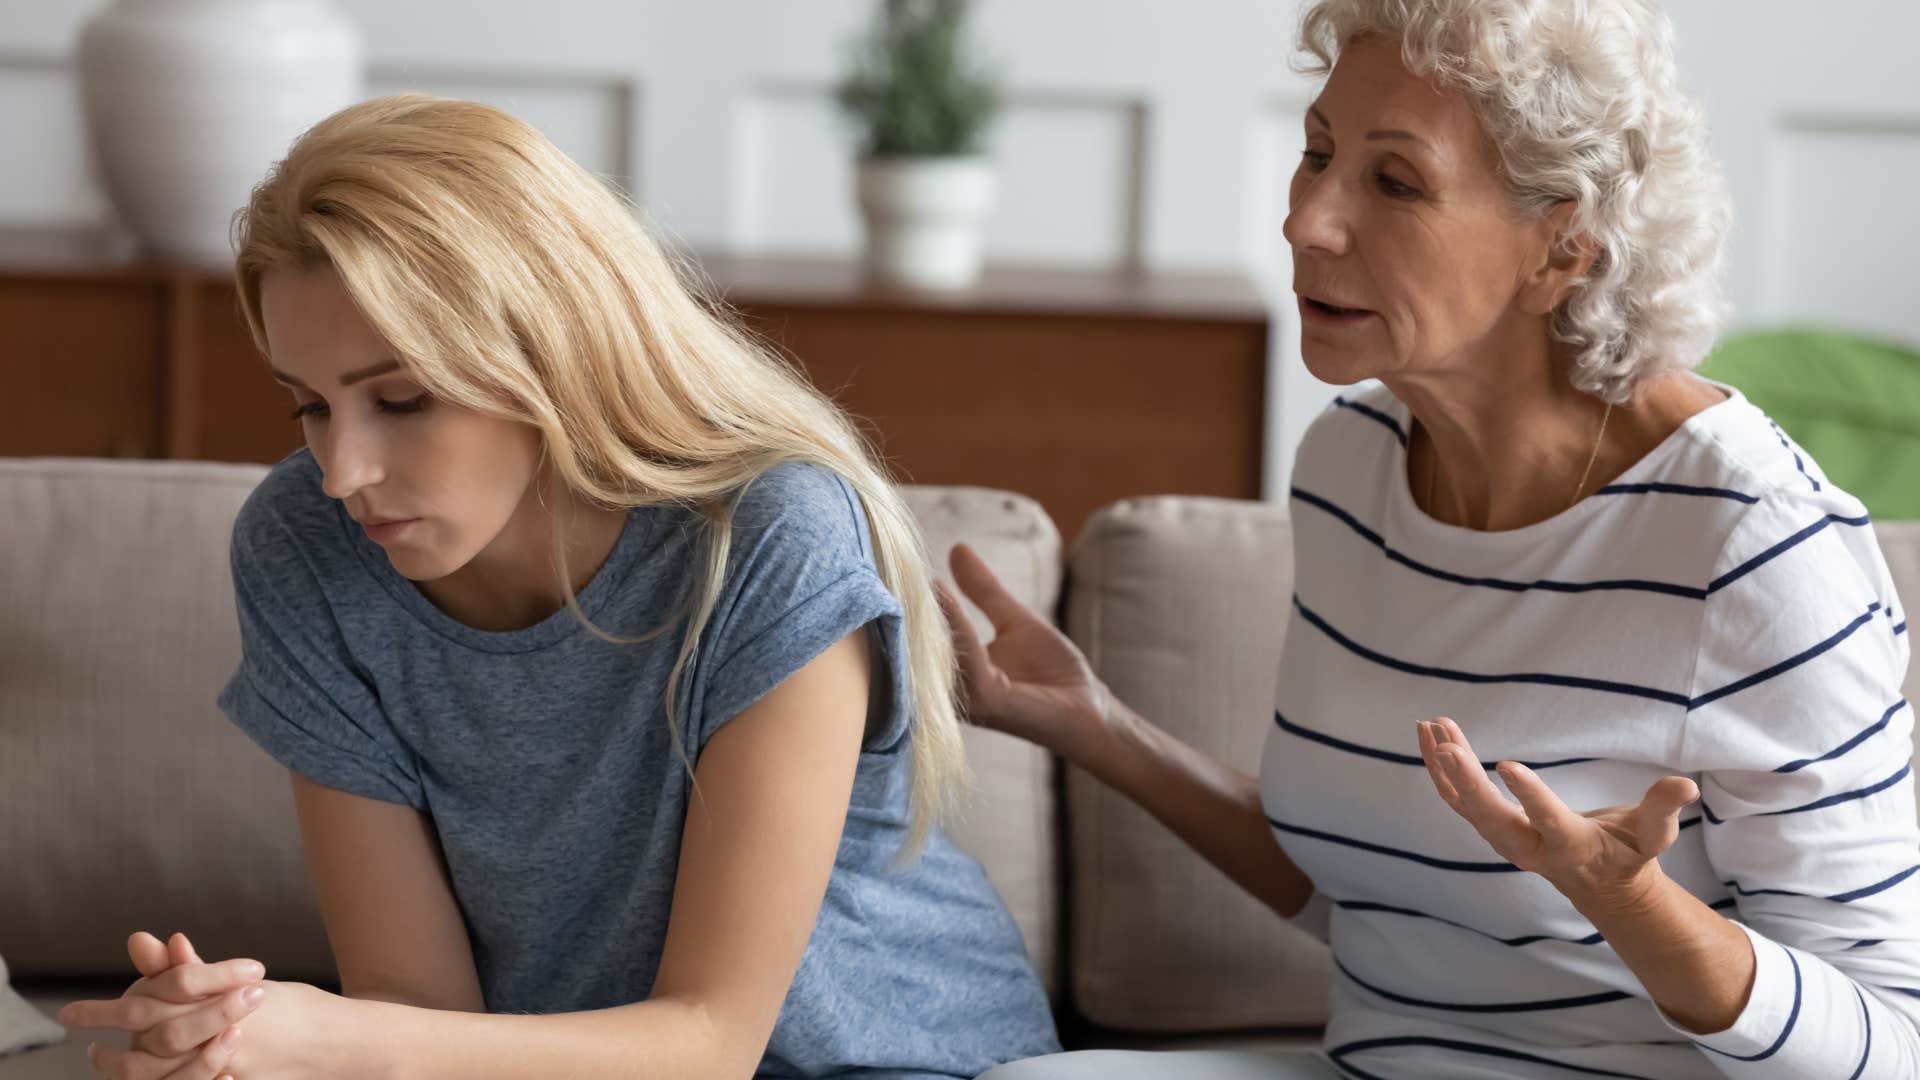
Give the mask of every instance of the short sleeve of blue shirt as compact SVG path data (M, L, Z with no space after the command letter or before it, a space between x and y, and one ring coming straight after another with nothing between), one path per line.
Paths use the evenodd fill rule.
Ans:
M282 513L272 490L281 479L275 475L249 496L235 523L230 553L242 659L218 699L218 706L263 749L287 768L331 789L425 810L425 801L415 762L388 725L373 686L359 674L324 587L323 572L304 555L317 545L301 542L300 530L338 528L335 522Z
M877 574L865 514L851 485L834 471L792 462L767 471L747 488L735 506L726 580L706 627L689 695L688 744L697 751L721 727L842 638L872 623L876 681L864 751L881 753L901 745L912 723L902 608Z

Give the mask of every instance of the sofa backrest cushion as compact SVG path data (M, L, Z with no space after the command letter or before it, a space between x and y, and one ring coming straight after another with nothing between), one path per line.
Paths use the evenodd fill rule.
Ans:
M1193 496L1122 501L1097 513L1080 532L1069 562L1068 631L1118 698L1183 742L1249 773L1256 772L1272 714L1292 576L1291 533L1282 506ZM1326 1018L1329 962L1324 946L1247 895L1140 808L1075 768L1067 769L1069 983L1076 1012L1095 1024L1113 1028L1174 1032L1321 1023Z
M257 956L282 978L331 978L331 960L306 875L286 774L231 725L213 705L239 654L227 547L239 506L267 470L251 465L32 459L0 462L0 747L0 861L9 882L0 892L0 949L19 976L132 975L124 943L132 931L187 932L204 956Z

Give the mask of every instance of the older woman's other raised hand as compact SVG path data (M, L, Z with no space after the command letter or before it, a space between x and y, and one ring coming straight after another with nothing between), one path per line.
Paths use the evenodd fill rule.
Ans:
M1516 761L1501 762L1496 769L1519 803L1518 807L1503 797L1483 768L1458 724L1446 717L1418 723L1420 750L1431 778L1442 799L1473 826L1498 854L1517 867L1543 876L1583 911L1597 904L1615 910L1630 907L1655 886L1661 873L1656 858L1677 839L1680 811L1700 797L1697 785L1687 777L1669 776L1654 783L1638 805L1609 807L1582 813L1569 809L1533 771Z
M239 1021L254 1012L264 997L264 964L243 958L210 965L200 959L185 935L176 933L166 944L142 930L128 938L128 953L141 976L116 1000L70 1002L58 1016L69 1027L118 1029L132 1034L128 1053L89 1047L89 1058L100 1075L133 1077L139 1080L215 1080L230 1065L238 1044Z
M1074 748L1099 740L1111 720L1110 695L1078 648L1061 632L1014 597L971 548L958 544L951 553L951 570L961 591L986 614L996 633L991 643L982 643L958 596L941 584L935 587L952 631L969 720L1023 738L1071 758Z

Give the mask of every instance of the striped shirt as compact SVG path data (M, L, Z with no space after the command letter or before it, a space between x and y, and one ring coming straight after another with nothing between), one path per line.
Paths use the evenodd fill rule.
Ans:
M1915 1078L1920 1076L1920 842L1911 772L1913 709L1899 694L1908 658L1907 623L1863 508L1739 393L1699 413L1616 481L1553 518L1516 530L1486 533L1436 522L1416 506L1406 482L1409 411L1379 385L1350 392L1318 419L1301 446L1293 481L1296 581L1274 719L1261 767L1263 801L1278 843L1313 880L1338 972L1326 1051L1349 1077ZM1442 714L1459 721L1487 768L1509 758L1530 764L1574 810L1637 802L1659 777L1687 774L1703 791L1661 863L1670 878L1741 926L1752 939L1758 970L1749 1003L1730 1030L1696 1037L1669 1021L1610 947L1549 883L1506 862L1437 795L1419 757L1415 723Z

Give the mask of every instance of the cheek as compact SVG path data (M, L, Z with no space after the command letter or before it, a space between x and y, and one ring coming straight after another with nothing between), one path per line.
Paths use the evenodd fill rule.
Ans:
M1389 231L1371 251L1369 262L1383 299L1382 310L1398 350L1409 359L1445 354L1488 332L1511 303L1512 275L1508 251L1493 251L1484 234L1476 235L1470 230L1439 230L1411 222L1412 226Z
M415 452L410 455L409 484L437 514L442 529L436 539L453 548L470 548L469 557L489 542L516 512L537 464L537 441L528 438L520 426L470 414L452 414L420 426L415 433Z

